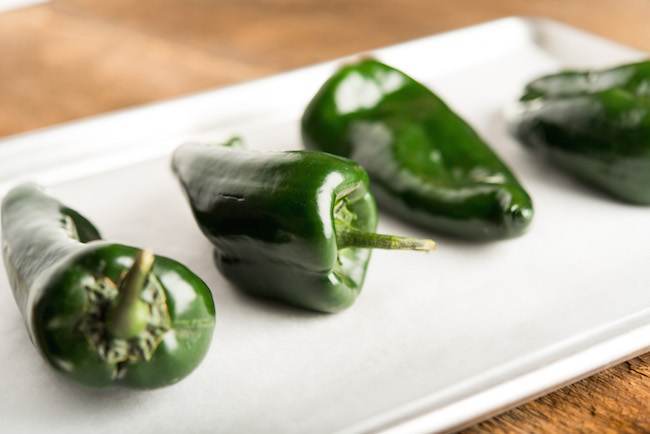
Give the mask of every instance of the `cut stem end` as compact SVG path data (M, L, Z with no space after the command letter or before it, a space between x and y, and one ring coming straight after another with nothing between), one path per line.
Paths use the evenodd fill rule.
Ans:
M340 249L348 247L365 248L373 248L395 250L412 250L429 252L437 249L437 243L429 239L421 239L379 234L361 231L348 226L346 227L337 229L336 233L337 245Z
M106 315L106 329L112 336L122 339L130 339L141 333L146 327L149 320L150 312L148 305L141 298L141 293L147 283L148 276L152 269L155 257L151 250L146 249L140 251L136 257L133 264L119 284L119 292L114 304L110 307Z

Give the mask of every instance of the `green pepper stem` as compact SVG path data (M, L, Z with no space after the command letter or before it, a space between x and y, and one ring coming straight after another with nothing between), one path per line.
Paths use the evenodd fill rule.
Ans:
M133 264L119 284L118 295L114 303L109 309L106 315L106 328L111 336L122 339L129 339L135 337L144 330L148 322L150 314L148 305L140 298L142 291L146 284L155 259L155 257L152 251L146 249L140 251L136 257Z
M421 239L379 234L369 232L365 232L348 226L344 228L338 228L336 232L337 245L339 249L348 247L367 248L374 248L396 250L408 250L429 251L436 250L437 246L435 241L428 239Z

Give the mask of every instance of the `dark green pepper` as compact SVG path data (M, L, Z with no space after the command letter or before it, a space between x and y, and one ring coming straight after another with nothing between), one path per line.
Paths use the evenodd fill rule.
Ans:
M533 214L531 199L510 171L473 129L429 89L400 71L372 59L366 59L357 63L344 66L327 81L309 104L302 118L302 136L306 147L345 156L361 164L369 174L372 191L379 205L405 220L432 230L466 238L488 240L512 237L521 234L531 221Z
M567 71L541 77L529 83L519 101L518 108L511 122L513 134L523 143L546 157L551 162L584 182L626 201L642 204L650 204L650 60L603 70Z
M27 184L13 189L4 198L2 204L2 229L4 262L16 300L25 320L30 337L46 361L66 377L85 386L102 388L116 385L147 389L169 385L182 379L197 367L209 348L215 323L215 312L211 292L201 280L184 266L170 259L154 255L149 251L100 240L100 234L87 219L48 195L35 185Z
M435 245L432 241L376 235L377 213L373 197L367 190L368 178L362 167L352 161L324 153L304 151L270 152L255 152L241 149L236 138L225 145L186 144L178 148L173 155L172 166L186 194L199 227L214 246L214 258L219 271L238 288L253 295L272 298L305 308L326 312L337 312L351 305L360 293L365 276L371 247L431 250Z

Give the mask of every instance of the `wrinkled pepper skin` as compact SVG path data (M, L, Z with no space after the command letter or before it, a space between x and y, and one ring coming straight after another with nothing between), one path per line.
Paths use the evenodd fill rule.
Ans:
M430 90L402 72L372 59L366 59L342 67L321 88L306 108L302 118L302 135L305 147L344 156L360 163L368 172L372 191L379 205L402 219L436 232L474 240L493 240L519 236L528 226L534 213L531 199L512 173L471 127Z
M541 77L529 83L525 88L513 117L510 121L513 134L519 141L544 158L584 182L624 201L640 204L650 204L650 60L603 70L567 71Z
M350 225L362 231L375 232L377 224L376 204L368 189L368 177L361 166L351 161L324 153L307 151L259 152L243 150L238 139L223 145L211 145L191 143L180 146L173 154L172 167L183 188L199 227L214 246L214 257L218 270L236 287L252 295L271 298L304 308L324 312L338 312L352 305L361 291L371 253L370 249L351 247L341 249L337 244L335 227L337 211L351 216Z
M151 269L142 275L144 286L135 303L143 308L139 312L144 323L130 335L111 334L108 323L116 309L128 275L138 258L144 257L140 249L101 240L98 232L91 223L75 211L65 206L35 185L28 184L13 188L2 201L2 237L4 262L15 298L25 320L30 338L45 360L66 378L87 387L102 388L117 386L142 389L150 389L170 385L184 378L199 365L210 345L215 321L215 311L211 292L201 280L184 266L168 258L150 255Z

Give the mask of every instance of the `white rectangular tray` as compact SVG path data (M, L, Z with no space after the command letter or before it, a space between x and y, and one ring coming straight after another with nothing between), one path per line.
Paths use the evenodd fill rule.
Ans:
M173 387L149 392L122 390L93 392L68 383L47 367L31 344L5 278L0 279L0 357L3 369L0 378L0 419L6 432L112 432L127 428L131 432L355 433L372 431L429 432L457 429L645 351L650 345L650 300L646 268L650 250L650 208L626 205L594 193L538 161L508 135L501 111L516 98L525 82L537 75L567 67L599 67L640 59L644 54L555 22L513 17L377 50L370 54L428 84L479 131L519 177L534 199L536 215L529 233L517 239L480 245L439 237L439 251L432 254L378 251L373 254L364 290L353 308L336 315L316 314L245 296L233 289L213 268L210 245L197 229L184 198L169 169L169 155L178 144L193 140L221 141L238 134L253 149L300 149L298 120L306 104L343 59L252 82L5 139L0 144L0 195L19 182L30 180L49 186L52 193L93 220L107 238L152 249L187 264L208 283L214 294L218 319L213 345L202 365L189 377ZM428 235L381 213L381 232L420 236Z

